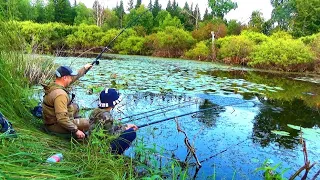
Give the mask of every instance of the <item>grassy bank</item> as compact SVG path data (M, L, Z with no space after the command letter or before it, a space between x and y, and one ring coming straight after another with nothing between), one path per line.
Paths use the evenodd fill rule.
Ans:
M30 110L36 103L32 98L32 92L30 88L32 84L41 82L53 76L51 72L54 67L52 62L24 55L23 39L19 38L19 32L11 26L9 28L0 23L0 65L1 69L0 74L0 111L12 124L17 134L17 138L9 138L3 134L0 134L0 179L25 179L29 178L36 179L74 179L78 178L93 179L130 179L134 178L130 170L132 166L129 160L126 164L124 157L116 158L110 154L100 150L108 145L99 143L99 146L91 142L85 144L63 139L48 135L41 130L41 120L35 118L31 115ZM62 162L54 164L49 164L45 163L46 159L50 156L58 152L63 154L64 158Z

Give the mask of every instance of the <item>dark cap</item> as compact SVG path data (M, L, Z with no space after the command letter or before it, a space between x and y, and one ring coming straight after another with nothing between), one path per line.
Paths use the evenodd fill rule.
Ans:
M98 106L101 108L109 107L113 107L119 103L121 101L117 100L119 99L119 94L116 90L116 89L109 88L111 89L106 89L101 92L100 93L99 102Z
M76 72L73 72L71 68L67 66L61 66L55 71L56 77L71 76L75 76L79 73Z

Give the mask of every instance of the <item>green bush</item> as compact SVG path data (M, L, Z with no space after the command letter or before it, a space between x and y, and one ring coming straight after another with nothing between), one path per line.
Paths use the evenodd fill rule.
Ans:
M183 55L185 51L189 49L194 45L195 41L189 32L183 30L175 27L167 27L164 31L160 31L154 35L150 35L154 38L146 38L151 41L145 43L152 44L154 51L153 55L157 56L168 57L179 57Z
M127 40L130 36L137 36L137 32L134 29L130 28L128 29L127 29L111 44L109 48L110 48L114 51L112 52L118 52L123 50L123 48L121 46L123 45L122 42ZM105 33L101 39L101 43L103 46L107 46L121 31L121 30L114 29L110 29Z
M247 64L254 67L272 68L278 70L295 71L303 71L307 68L305 66L309 63L312 63L314 60L314 55L312 52L302 41L298 40L289 39L288 40L286 36L285 39L280 38L276 39L276 38L265 42L255 48L250 57L251 61ZM304 66L304 67L298 66L300 65Z
M28 49L27 47L28 52L40 53L54 51L52 50L59 49L65 46L65 39L68 35L72 33L72 27L61 23L48 23L44 24L34 23L30 21L25 21L23 22L19 22L21 29L22 34L28 45Z
M120 54L142 54L142 51L145 39L142 37L130 36L119 44L119 48L118 49Z
M241 34L241 36L243 36L254 42L256 44L260 44L268 40L269 39L268 36L265 35L261 33L250 31L245 30L247 31L242 31Z
M186 52L185 55L188 58L200 60L204 60L208 59L208 58L210 51L209 47L207 47L204 41L200 41L202 42L197 43L195 47L192 49Z
M230 36L223 38L217 40L216 45L219 49L217 55L219 59L224 59L222 60L226 63L237 64L241 64L246 65L248 58L250 54L253 50L255 43L246 36L240 35L242 36Z
M82 24L76 27L73 33L67 36L66 42L69 47L75 49L84 49L91 48L99 46L101 46L101 41L100 41L104 34L101 28L95 25L91 25Z

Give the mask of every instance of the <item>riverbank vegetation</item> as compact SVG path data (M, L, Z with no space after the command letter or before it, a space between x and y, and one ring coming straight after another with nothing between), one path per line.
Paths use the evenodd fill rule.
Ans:
M49 0L47 4L41 0L33 2L29 0L19 1L13 0L14 3L5 2L0 5L3 10L0 14L0 18L8 22L8 26L13 22L19 26L19 37L24 39L27 46L26 52L30 53L59 55L63 56L77 52L97 53L120 32L121 28L133 23L111 46L112 53L180 58L186 58L198 60L204 60L274 70L303 72L307 71L320 72L319 61L320 53L320 32L319 11L320 3L316 0L305 2L299 0L271 1L273 8L271 20L265 20L261 12L253 11L248 24L234 20L225 20L225 15L231 10L237 8L237 4L231 1L218 1L208 0L209 5L202 16L198 5L185 3L181 8L176 1L168 1L167 7L161 7L158 0L150 1L147 8L139 1L135 4L131 0L127 8L121 0L114 9L105 8L98 0L94 1L93 8L88 8L84 4L66 0L58 1ZM139 19L135 18L140 15Z

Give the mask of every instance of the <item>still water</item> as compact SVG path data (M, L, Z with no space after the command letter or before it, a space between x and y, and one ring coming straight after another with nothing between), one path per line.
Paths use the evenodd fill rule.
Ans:
M161 151L162 163L166 163L166 159L174 158L184 161L187 155L187 149L184 141L185 135L177 130L177 124L186 134L195 151L197 157L202 166L196 175L194 157L189 158L189 178L204 179L263 179L262 171L256 172L257 168L262 167L264 162L268 160L271 166L281 165L275 169L279 172L288 168L283 177L288 178L304 165L302 147L299 141L300 134L298 129L303 128L303 137L306 142L310 162L320 162L320 115L319 111L320 95L319 85L317 79L303 75L277 74L256 71L252 69L225 66L211 63L185 60L156 58L137 56L128 56L112 55L111 60L101 60L99 66L95 66L74 86L73 90L77 95L77 101L81 107L91 108L96 107L98 94L105 87L114 87L120 90L122 100L114 112L114 116L118 119L153 110L153 111L121 120L141 125L155 121L205 109L207 110L182 117L141 128L138 132L138 142ZM68 58L60 57L55 59L56 63L63 65L70 65L75 69L94 60L89 58ZM310 180L320 168L319 163L311 169L308 176ZM129 156L133 155L135 146L125 153ZM94 94L88 94L91 90Z

